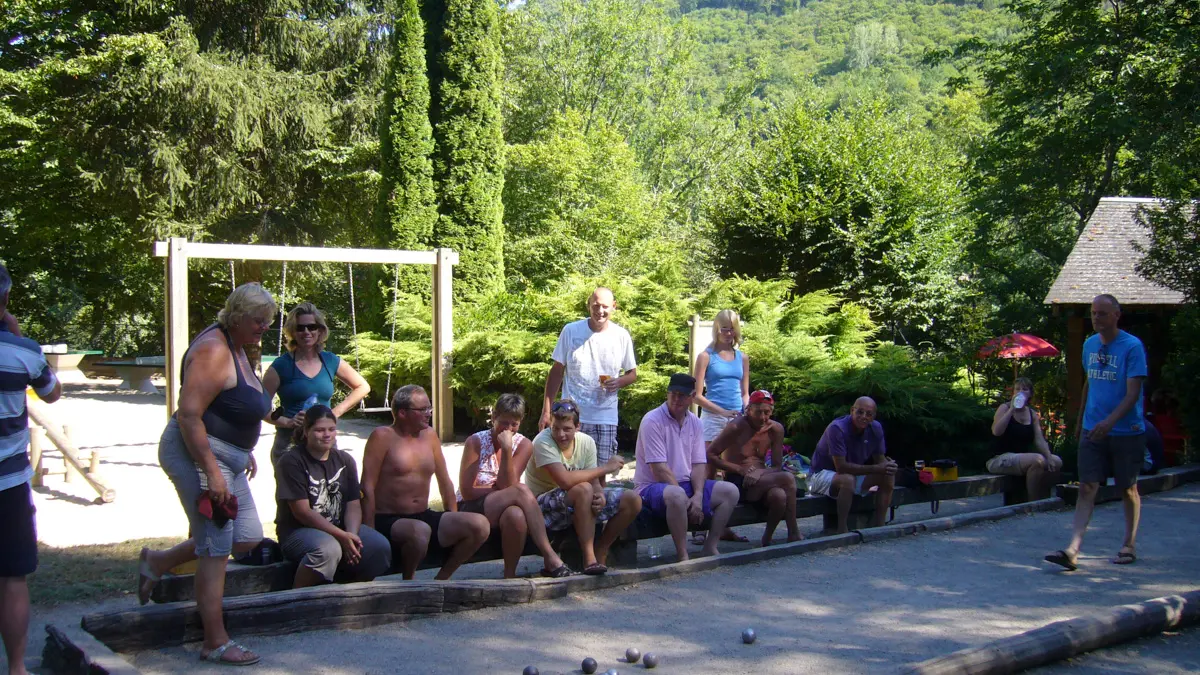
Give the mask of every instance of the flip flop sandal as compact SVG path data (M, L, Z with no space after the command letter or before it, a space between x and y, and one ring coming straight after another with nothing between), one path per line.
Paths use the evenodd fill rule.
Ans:
M722 536L720 540L725 541L743 543L748 543L750 539L731 530L727 530Z
M607 573L608 569L605 565L598 563L594 563L589 565L582 570L582 573L586 575L603 575Z
M563 578L569 576L575 573L565 564L561 564L558 568L551 570L543 569L540 573L541 576L551 578Z
M1111 561L1113 564L1126 565L1134 563L1137 559L1135 553L1130 551L1119 551Z
M142 547L139 558L139 571L137 593L138 600L140 605L144 605L148 603L151 594L160 579L160 575L154 574L148 561L149 548Z
M201 654L200 660L224 665L237 666L247 666L255 664L260 661L260 656L252 652L242 645L232 639L223 645L211 651L207 654ZM251 655L251 657L244 660L228 660L223 658L224 655L231 647L235 647L242 651L243 655Z
M1064 568L1068 571L1074 571L1078 569L1075 559L1065 553L1065 551L1059 550L1044 557L1045 561L1058 565Z
M690 543L697 546L702 546L706 542L707 536L707 532L698 532L691 538Z

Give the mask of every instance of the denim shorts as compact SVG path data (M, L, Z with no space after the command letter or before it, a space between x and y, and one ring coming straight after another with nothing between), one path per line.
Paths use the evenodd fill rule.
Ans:
M230 491L237 498L239 510L235 519L219 527L198 512L197 502L207 483L207 478L188 452L178 422L172 417L161 436L159 447L159 463L174 485L189 522L189 532L195 544L195 555L202 557L224 557L230 554L235 543L257 543L263 539L263 529L252 496L245 471L250 459L250 451L209 436L210 447Z

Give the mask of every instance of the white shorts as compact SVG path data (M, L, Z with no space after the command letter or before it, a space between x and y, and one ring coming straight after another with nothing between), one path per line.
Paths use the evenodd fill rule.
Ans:
M817 495L832 496L830 493L832 482L837 474L834 470L822 470L810 473L807 480L808 490L809 494ZM867 494L862 490L866 475L860 475L855 477L855 494L860 495Z
M708 442L713 441L733 418L720 415L714 414L706 410L702 410L701 417L703 432L703 441Z

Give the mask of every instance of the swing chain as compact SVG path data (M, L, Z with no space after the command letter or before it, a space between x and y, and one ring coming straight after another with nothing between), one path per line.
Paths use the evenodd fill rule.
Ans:
M287 261L284 261L282 267L282 284L281 295L279 303L280 318L279 333L279 337L277 347L277 357L281 355L284 333L286 298L287 287L286 283L287 277Z

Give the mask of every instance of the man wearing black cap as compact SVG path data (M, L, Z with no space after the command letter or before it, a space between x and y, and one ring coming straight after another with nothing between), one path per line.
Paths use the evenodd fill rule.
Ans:
M635 484L645 506L658 517L665 518L680 561L689 559L686 543L688 524L698 525L706 518L711 518L710 534L701 551L702 556L717 553L717 543L739 498L738 489L730 482L707 480L707 462L701 421L689 409L695 397L695 379L688 374L676 373L670 378L666 403L646 414L640 424L636 448ZM696 491L693 485L704 486Z
M725 471L725 479L739 488L743 502L760 504L767 511L766 526L761 542L762 546L769 546L780 521L786 519L789 543L803 539L798 527L796 511L797 488L795 476L790 472L782 469L784 430L781 424L771 419L774 408L774 399L769 391L759 390L751 393L745 414L730 421L708 448L708 463ZM765 463L769 452L771 460L771 468Z

